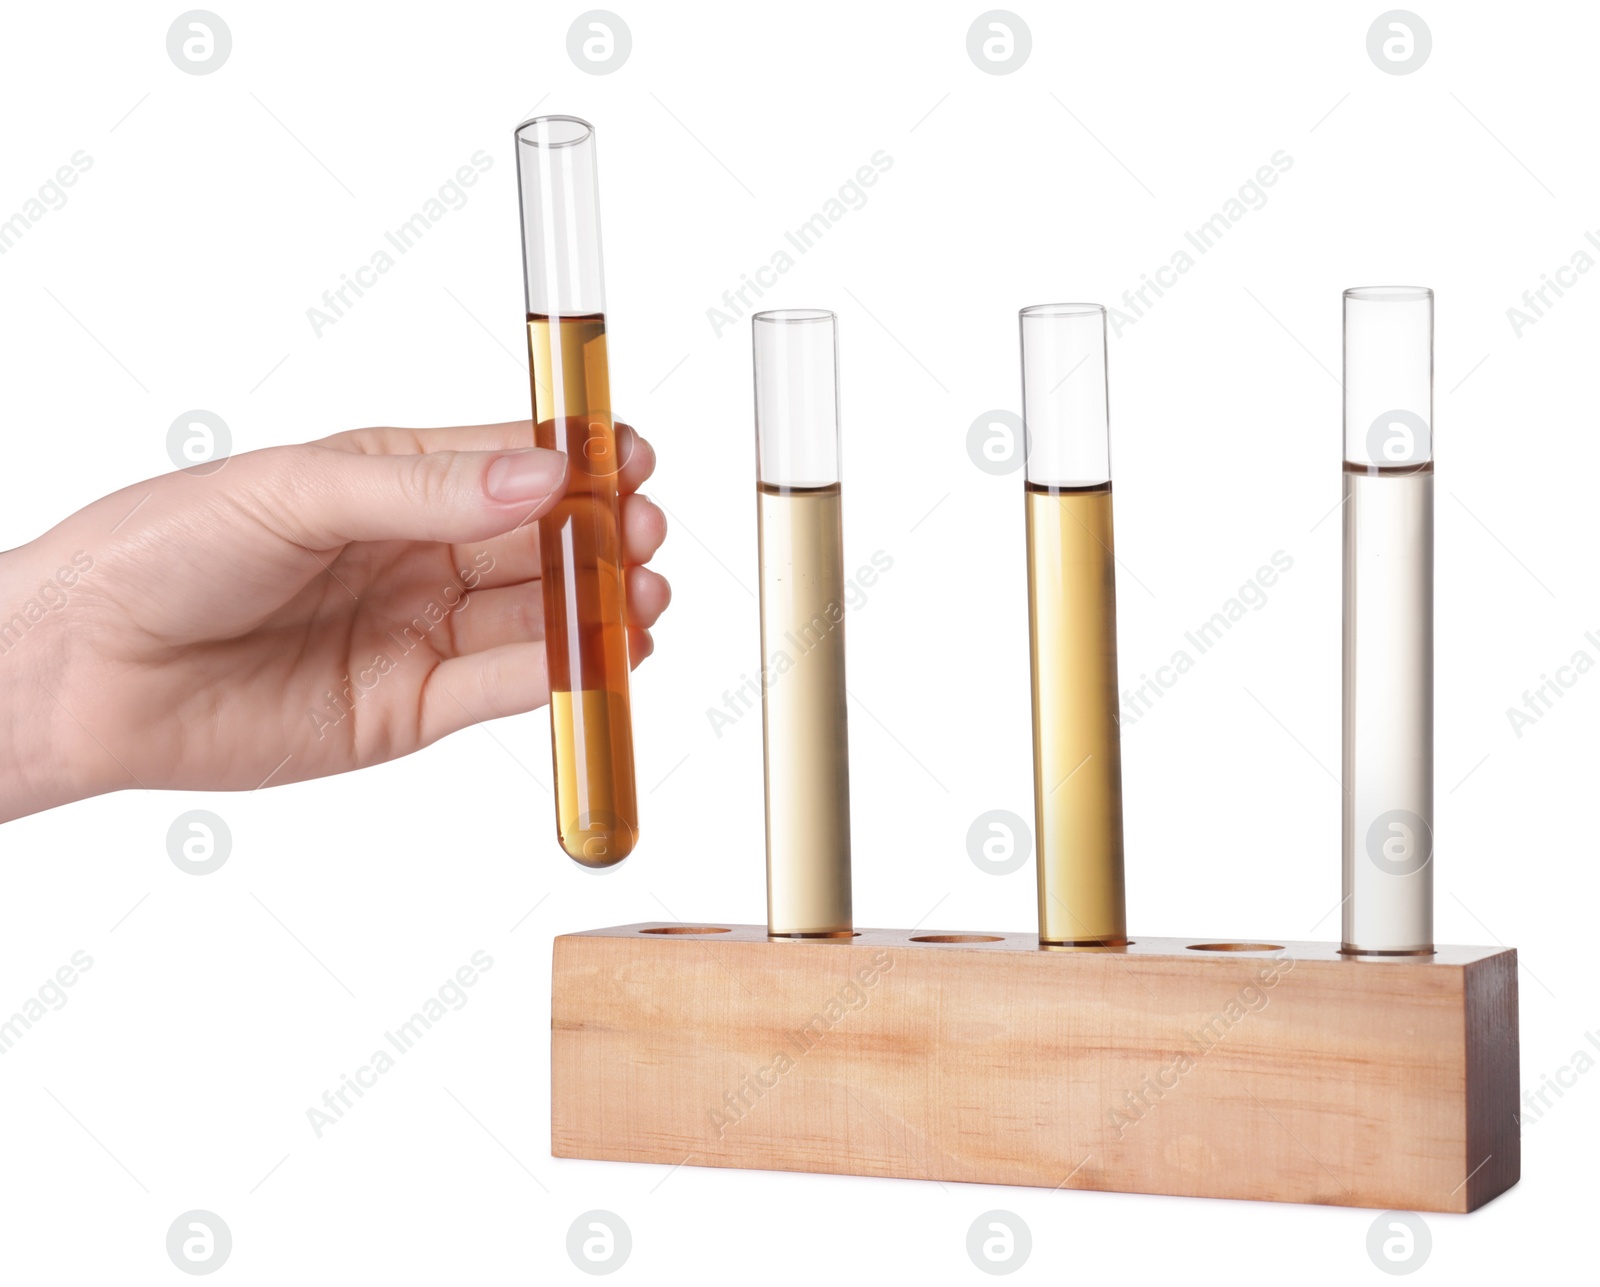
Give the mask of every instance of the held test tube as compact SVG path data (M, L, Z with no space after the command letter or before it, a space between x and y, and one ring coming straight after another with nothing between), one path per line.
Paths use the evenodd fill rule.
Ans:
M836 319L825 310L797 309L757 313L752 319L755 399L769 935L788 938L850 938L852 931L849 800Z
M1033 705L1034 765L1040 940L1045 945L1125 945L1126 931L1112 508L1108 426L1105 309L1096 304L1055 304L1026 308L1020 313L1026 465L1025 485Z
M638 835L629 689L630 672L618 479L620 464L609 391L594 129L577 117L551 116L530 119L515 130L522 224L535 446L563 450L568 457L568 485L561 503L538 521L558 836L567 855L588 867L609 867L631 853Z
M1433 947L1433 612L1432 291L1421 287L1369 287L1344 292L1343 686L1342 819L1343 950L1347 953L1386 955L1429 954Z

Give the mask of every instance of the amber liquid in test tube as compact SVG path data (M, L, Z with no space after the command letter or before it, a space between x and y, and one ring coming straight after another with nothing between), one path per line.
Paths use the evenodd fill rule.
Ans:
M1343 950L1351 955L1427 955L1433 947L1433 610L1432 291L1417 286L1348 289L1344 296L1343 705Z
M1126 931L1112 504L1108 430L1105 309L1094 304L1058 304L1022 310L1023 421L1028 445L1025 488L1032 674L1035 798L1040 940L1043 945L1126 945Z
M618 474L621 466L610 401L594 129L575 117L552 116L532 119L516 128L516 144L522 219L535 443L539 447L563 450L568 457L568 482L563 501L538 521L558 840L568 855L588 867L607 867L627 857L637 842L638 828L629 688L630 667Z
M778 938L848 938L853 935L844 622L845 604L842 540L836 318L825 310L796 309L755 314L752 320L754 354L769 935Z

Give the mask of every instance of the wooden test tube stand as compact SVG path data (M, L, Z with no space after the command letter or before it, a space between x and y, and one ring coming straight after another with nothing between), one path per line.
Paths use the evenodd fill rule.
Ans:
M1140 939L1123 949L1041 949L1033 935L862 930L850 941L770 941L764 927L646 923L556 937L552 981L552 1153L558 1157L798 1171L1451 1212L1470 1212L1516 1183L1520 1173L1517 975L1515 950L1442 946L1429 958L1349 958L1329 943L1217 944L1204 940Z

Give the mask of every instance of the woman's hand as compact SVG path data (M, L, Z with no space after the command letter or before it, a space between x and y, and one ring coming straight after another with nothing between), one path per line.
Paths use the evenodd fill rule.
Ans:
M566 456L530 447L532 426L525 422L422 430L375 428L234 457L218 468L165 475L97 500L29 545L0 554L0 821L87 796L129 787L239 790L338 773L407 754L469 724L535 709L548 701L538 540L534 523L564 492ZM629 426L618 425L631 656L636 665L653 647L648 632L671 598L665 579L645 566L665 538L665 515L636 490L653 471L654 452Z

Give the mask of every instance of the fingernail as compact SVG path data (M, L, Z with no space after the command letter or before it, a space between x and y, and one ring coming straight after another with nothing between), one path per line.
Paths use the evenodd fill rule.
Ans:
M499 502L528 502L544 497L559 487L566 473L566 457L562 452L533 448L503 455L490 465L485 482L486 492L490 499Z

